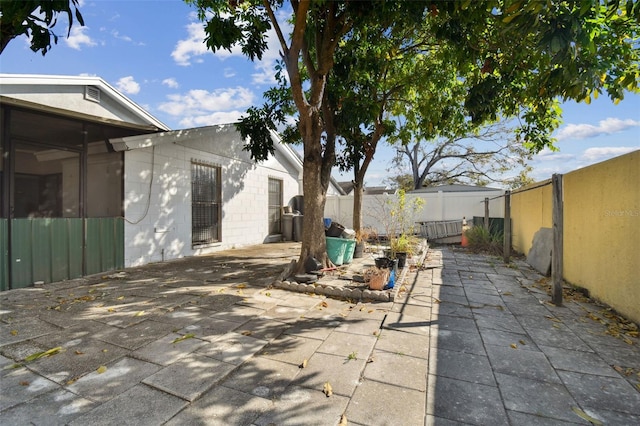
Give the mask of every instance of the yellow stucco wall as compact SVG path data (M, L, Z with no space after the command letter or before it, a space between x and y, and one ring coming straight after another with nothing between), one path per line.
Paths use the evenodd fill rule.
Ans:
M512 237L512 245L515 250L524 254L528 254L532 244L534 235L541 227L552 228L552 188L549 180L533 184L524 188L518 192L514 192L511 197Z
M588 289L593 297L606 303L628 318L640 323L640 229L640 150L632 153L565 174L563 178L564 206L564 277L567 282Z

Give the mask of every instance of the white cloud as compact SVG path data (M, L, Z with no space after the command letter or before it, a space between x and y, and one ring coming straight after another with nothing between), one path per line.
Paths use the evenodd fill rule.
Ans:
M582 155L582 159L590 163L594 163L625 154L639 149L639 147L599 147L587 148Z
M183 126L187 128L213 125L218 124L224 124L237 122L244 113L244 111L228 111L226 112L217 112L209 114L189 117L186 117L179 122L181 126Z
M253 83L258 84L271 84L275 83L275 72L274 67L277 60L281 58L280 52L281 46L276 33L272 28L267 34L268 49L265 51L261 60L257 62L255 67L259 72L252 74Z
M186 26L188 35L186 39L178 41L171 55L176 63L183 66L189 66L193 61L198 62L202 62L196 57L214 53L209 50L204 42L206 35L203 24L199 22L193 22ZM221 59L225 59L232 56L243 56L240 46L234 46L230 52L224 49L216 51L215 56Z
M119 31L113 30L111 33L114 38L122 40L128 42L132 42L132 41L131 37L124 35L120 35Z
M170 88L174 89L179 87L179 85L177 81L173 78L167 78L162 81L162 84L167 86Z
M546 147L532 157L532 160L537 161L553 161L560 160L567 161L575 159L575 155L567 153L562 153L559 151L553 151Z
M116 84L116 88L120 91L125 94L135 94L139 93L140 89L140 85L134 80L133 76L126 76L128 77L123 77L118 80Z
M589 124L569 124L560 129L556 136L558 140L569 139L581 139L590 138L602 135L606 135L616 133L634 127L640 126L640 121L629 119L622 120L617 118L607 118L606 120L601 120L597 126Z
M224 77L226 78L230 78L235 76L236 75L236 71L232 68L225 68L224 71Z
M175 94L166 96L170 101L161 104L158 109L173 116L181 117L180 123L184 125L201 125L216 124L224 122L236 121L242 113L237 110L243 110L252 105L254 101L254 94L248 89L241 87L221 89L210 92L206 90L191 90L185 94Z
M66 44L71 48L76 50L80 50L83 45L90 47L94 46L97 44L85 33L90 27L82 26L74 26L71 30L69 37L65 39Z

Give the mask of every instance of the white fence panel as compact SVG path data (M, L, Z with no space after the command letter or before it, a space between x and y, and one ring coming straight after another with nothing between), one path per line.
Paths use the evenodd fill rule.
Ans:
M504 193L500 190L493 191L463 192L446 192L414 194L406 193L407 205L410 205L412 199L418 197L424 200L422 209L414 215L414 222L462 220L463 216L470 220L474 216L484 217L484 199L489 197L489 217L504 217L504 197L498 197ZM376 229L384 235L384 216L389 207L385 207L385 203L395 201L395 195L381 194L383 195L364 195L362 210L363 225ZM328 196L325 208L325 216L349 228L353 227L353 195L346 196Z

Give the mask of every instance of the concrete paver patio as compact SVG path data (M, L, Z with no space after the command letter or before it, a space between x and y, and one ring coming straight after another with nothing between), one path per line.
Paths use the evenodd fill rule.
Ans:
M351 425L525 425L592 424L621 425L640 424L640 346L637 337L608 335L606 326L614 321L605 308L582 298L571 298L561 307L552 306L537 273L519 260L505 267L499 259L450 247L430 248L423 269L409 270L393 302L344 301L269 287L288 262L298 256L298 243L263 245L131 269L122 272L0 293L0 424L147 425L170 424L271 425L338 424L343 414ZM328 398L322 390L327 381L334 393ZM54 349L50 355L31 360L30 356Z

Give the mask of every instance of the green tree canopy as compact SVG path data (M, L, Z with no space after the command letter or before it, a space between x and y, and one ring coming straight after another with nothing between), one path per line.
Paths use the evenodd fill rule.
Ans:
M35 52L40 51L44 56L51 47L53 41L57 45L58 37L53 30L57 22L58 14L66 14L68 21L67 37L74 23L74 16L80 25L84 25L84 21L79 9L79 0L0 0L0 7L0 54L10 41L21 35L25 35L30 38L30 48Z

